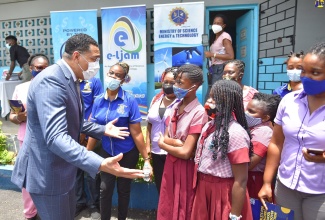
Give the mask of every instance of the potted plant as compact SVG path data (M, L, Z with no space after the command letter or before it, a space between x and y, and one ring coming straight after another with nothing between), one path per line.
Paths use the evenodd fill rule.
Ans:
M16 154L15 152L11 151L8 145L10 144L10 141L8 141L8 137L4 134L1 128L2 128L2 123L0 120L0 164L2 165L13 164Z

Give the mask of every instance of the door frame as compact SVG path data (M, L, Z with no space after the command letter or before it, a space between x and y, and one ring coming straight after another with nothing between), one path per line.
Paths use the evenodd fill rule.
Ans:
M209 15L211 11L225 11L230 10L228 11L239 10L253 10L253 29L252 37L253 35L252 48L253 46L252 58L251 63L252 61L252 69L251 78L250 82L252 87L257 88L257 83L258 79L257 78L258 74L257 69L258 71L258 52L259 40L258 36L259 32L259 4L241 4L237 5L233 5L211 6L207 6L205 12L206 16L205 17L205 31L209 30ZM208 87L207 78L207 74L208 70L205 68L203 68L204 76L204 82L203 86L202 97L206 97L206 95ZM203 67L205 67L207 62L205 58L204 60Z

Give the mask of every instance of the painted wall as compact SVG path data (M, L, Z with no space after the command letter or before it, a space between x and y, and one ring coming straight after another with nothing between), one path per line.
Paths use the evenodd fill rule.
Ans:
M325 30L324 26L325 16L325 8L314 8L314 1L301 0L297 0L297 6L296 29L296 41L295 50L298 51L303 50L307 52L309 48L318 42L325 42Z
M271 94L273 90L287 82L288 78L286 74L286 65L283 64L288 54L294 50L294 42L289 36L294 37L296 12L296 0L268 0L260 4L259 50L258 77L258 84L257 89L261 92Z

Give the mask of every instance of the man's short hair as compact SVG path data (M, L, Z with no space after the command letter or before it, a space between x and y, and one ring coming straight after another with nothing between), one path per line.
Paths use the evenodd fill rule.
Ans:
M95 45L93 46L99 47L97 42L90 36L86 34L81 34L83 33L74 35L67 40L66 42L65 49L65 53L72 55L72 54L74 51L85 52L89 51L90 45Z
M7 40L13 40L17 42L17 38L15 36L11 35L8 36L4 39Z

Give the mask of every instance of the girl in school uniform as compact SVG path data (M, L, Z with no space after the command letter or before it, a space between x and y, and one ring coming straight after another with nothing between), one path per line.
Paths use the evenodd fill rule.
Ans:
M251 157L251 162L249 165L249 169L247 185L249 196L253 198L257 199L259 190L262 188L263 182L263 176L265 167L267 151L273 132L273 128L270 122L274 123L274 119L277 111L278 106L282 98L278 95L274 95L262 93L255 93L252 100L248 103L247 108L245 113L248 126L250 130L252 138L251 140L253 145L253 153Z
M235 220L240 219L251 220L252 216L248 193L246 187L248 175L248 169L252 148L249 131L246 120L244 111L242 89L239 84L231 80L220 80L213 84L208 102L215 105L215 118L205 125L202 131L198 144L195 157L195 169L194 184L196 184L196 190L191 218L193 220L197 219L206 220Z
M157 216L157 220L170 220L174 219L183 220L189 220L191 214L194 195L193 183L194 163L193 158L197 142L203 126L208 120L205 110L196 97L196 91L203 82L203 78L202 69L195 65L188 64L180 67L175 75L175 84L173 87L174 93L180 102L174 105L170 116L169 123L164 136L162 134L158 143L159 147L168 152L166 159L161 185Z

